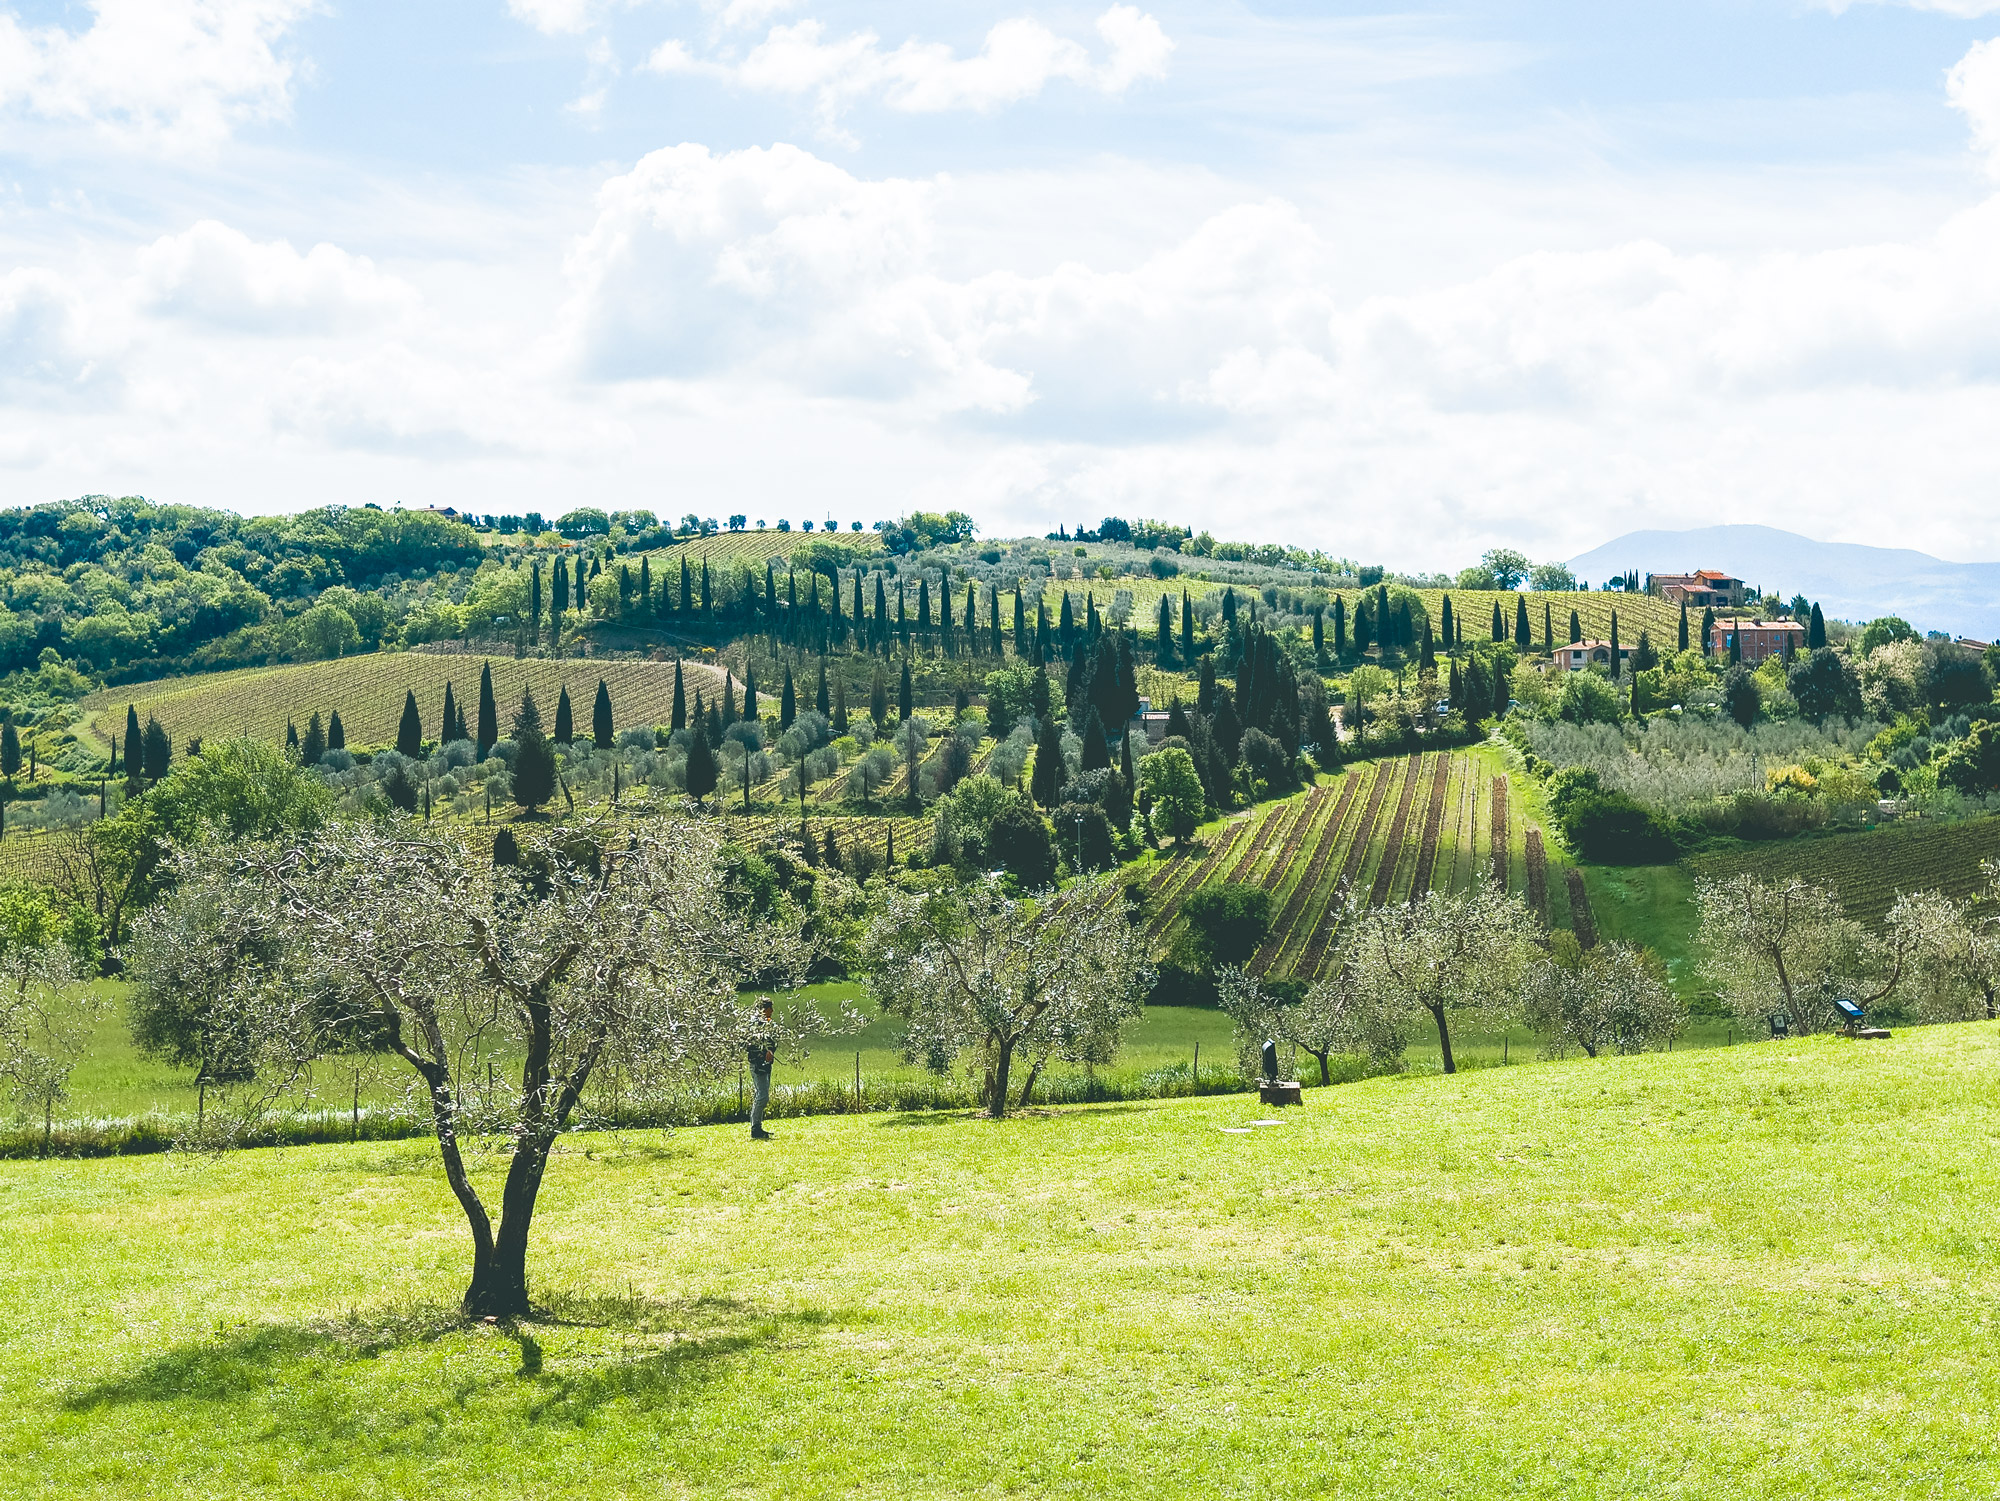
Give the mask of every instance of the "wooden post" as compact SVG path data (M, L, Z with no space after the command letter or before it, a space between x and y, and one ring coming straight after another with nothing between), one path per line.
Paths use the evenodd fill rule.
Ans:
M861 1097L861 1053L858 1049L855 1056L855 1097L857 1114L859 1112Z
M360 1071L357 1067L354 1074L354 1079L351 1124L351 1141L358 1142L358 1102L360 1078Z
M1198 1039L1194 1046L1193 1069L1193 1076L1194 1084L1198 1089L1199 1079L1199 1055L1200 1047Z

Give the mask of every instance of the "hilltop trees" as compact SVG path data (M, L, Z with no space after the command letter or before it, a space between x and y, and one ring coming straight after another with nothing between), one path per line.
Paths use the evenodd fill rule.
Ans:
M339 826L305 840L246 846L190 868L178 892L148 924L144 984L179 971L214 973L254 1052L282 1076L330 1047L344 1029L367 1025L410 1068L431 1120L445 1178L466 1219L474 1253L462 1309L470 1317L510 1318L529 1311L528 1245L533 1218L557 1137L574 1123L595 1072L615 1065L628 1095L660 1096L679 1083L734 1071L752 1021L736 994L739 975L760 974L786 985L803 975L811 950L786 910L760 911L726 886L715 828L703 820L665 820L608 831L572 828L525 852L520 868L473 859L458 838L434 827ZM495 1207L471 1177L460 1143L474 1133L505 1144L507 1164Z
M870 931L869 987L884 1012L904 1022L904 1055L941 1073L962 1059L979 1078L988 1116L999 1120L1010 1107L1010 1084L1017 1061L1029 1066L1017 1103L1025 1104L1042 1067L1052 1058L1103 1065L1114 1060L1124 1026L1142 1013L1147 976L1115 880L1107 875L1041 901L1009 897L992 881L915 896L891 890L884 913Z

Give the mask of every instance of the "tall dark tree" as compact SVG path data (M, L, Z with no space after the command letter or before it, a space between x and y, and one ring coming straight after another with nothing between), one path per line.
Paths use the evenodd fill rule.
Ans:
M479 757L484 760L498 739L497 710L492 681L490 663L483 663L481 672L477 718L476 746Z
M149 715L142 737L144 771L148 784L154 784L167 775L170 768L172 749L168 734L156 719Z
M1450 597L1447 593L1441 600L1439 633L1443 647L1448 653L1455 647L1454 629L1455 625L1453 605Z
M1826 632L1824 619L1819 604L1815 603L1811 609L1809 622L1807 643L1810 650L1818 650L1826 646ZM1682 632L1685 636L1685 625ZM1685 617L1685 606L1683 612Z
M136 784L142 775L143 764L141 727L134 704L128 703L124 742L126 767L128 782Z
M1680 605L1678 618L1677 641L1677 650L1684 652L1688 650L1690 645L1690 631L1688 609L1684 599Z
M1093 703L1086 708L1079 733L1082 744L1081 769L1085 772L1107 769L1111 766L1111 755L1103 721Z
M1623 664L1621 656L1619 627L1616 609L1611 612L1609 639L1611 674L1614 680L1623 675Z
M406 700L399 722L396 745L398 753L413 760L422 754L423 734L421 718L413 690L406 690Z
M886 682L879 662L875 667L871 684L870 699L870 716L878 730L886 723L888 716L888 703Z
M779 718L781 731L790 729L796 717L796 703L794 682L789 664L786 664L783 675Z
M642 556L638 580L638 590L636 604L637 611L642 617L653 615L655 608L655 601L652 576L649 557ZM664 588L661 595L664 602Z
M1514 628L1515 645L1525 653L1532 645L1532 632L1524 595L1517 593L1517 604Z
M1494 684L1494 713L1496 717L1504 717L1510 708L1510 686L1507 675L1501 668L1501 664L1496 660L1493 676Z
M836 679L834 686L834 705L831 725L836 736L848 735L850 724L845 695L845 677Z
M1544 609L1543 655L1553 655L1553 638L1552 605L1545 599Z
M540 715L530 688L524 687L521 703L513 718L512 737L516 745L511 778L514 798L517 804L532 813L554 796L556 770L553 746L544 734Z
M555 718L553 739L557 745L568 745L574 742L573 712L566 685L560 687L559 698Z
M1163 669L1172 668L1175 660L1173 637L1172 609L1169 597L1163 593L1158 602L1156 629L1155 658L1156 664Z
M687 559L684 555L680 560L679 569L678 611L683 618L693 613L694 603L692 573ZM662 593L664 598L665 587L663 582Z
M1491 638L1494 642L1505 641L1506 633L1502 615L1498 601L1495 600L1492 607Z
M562 616L570 609L570 575L565 561L559 556L554 563L552 581L552 637L560 628Z
M1434 672L1436 667L1436 656L1433 630L1430 621L1426 617L1421 641L1419 667L1421 672Z
M1728 658L1732 667L1740 665L1742 661L1742 655L1740 627L1733 621L1727 632L1728 646Z
M909 662L906 658L902 664L897 702L899 722L910 719L914 710L912 674Z
M601 678L595 696L593 708L593 743L596 749L609 750L613 747L614 726L612 705L607 682Z
M1704 655L1713 656L1714 638L1715 617L1712 608L1704 608L1701 626L1701 649Z
M1068 780L1062 752L1061 733L1052 715L1043 716L1036 744L1035 762L1030 784L1031 797L1044 808L1054 808L1060 801L1063 788Z
M1193 615L1190 592L1184 586L1180 610L1180 639L1183 666L1192 662L1194 654Z
M1569 639L1572 644L1579 642L1583 639L1580 617L1574 607L1570 613L1569 632Z
M329 750L345 750L345 732L338 709L330 712L327 734Z
M327 750L326 736L319 713L316 709L310 716L307 730L301 748L301 760L304 765L317 765ZM137 745L136 739L131 743Z
M1017 659L1025 660L1028 652L1028 644L1024 593L1022 587L1017 583L1014 595L1013 628L1013 648Z
M692 736L685 765L685 789L688 795L699 802L714 792L719 782L719 768L710 745L707 728L697 720Z
M675 731L686 728L688 721L682 662L676 658L671 722L670 728Z
M815 706L818 713L824 718L830 718L830 703L826 664L826 659L822 656L819 662Z
M1635 675L1639 672L1648 671L1658 666L1660 658L1657 649L1651 644L1649 634L1646 628L1642 627L1641 632L1632 654L1631 664Z
M747 665L746 672L743 706L743 719L754 724L759 717L758 693L754 665Z
M1334 632L1334 651L1337 658L1346 656L1348 648L1348 625L1347 608L1343 596L1336 595L1333 604Z
M460 733L459 712L451 683L447 682L444 704L441 717L440 744L446 744L465 737Z
M1316 605L1312 611L1311 624L1311 635L1316 669L1323 671L1326 666L1326 651L1324 633L1324 609Z
M288 754L297 755L301 749L299 736L295 724L288 718L285 747ZM115 760L112 770L116 771Z
M543 599L542 566L538 558L532 562L531 571L529 616L527 633L531 642L540 639Z
M724 691L720 709L720 724L725 730L736 722L738 718L736 704L733 677L725 671Z
M0 726L0 772L10 779L19 773L22 762L20 740L18 730L10 714Z

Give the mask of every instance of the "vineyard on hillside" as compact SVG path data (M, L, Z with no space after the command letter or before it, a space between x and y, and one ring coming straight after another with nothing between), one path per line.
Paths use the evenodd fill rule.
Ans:
M1984 887L1981 861L2000 857L2000 818L1987 818L1954 825L1915 823L1868 832L1780 842L1750 848L1696 855L1689 863L1698 877L1721 879L1746 872L1765 882L1796 877L1834 889L1851 917L1878 924L1901 893L1934 888L1961 899Z
M758 531L718 532L706 537L693 537L661 549L627 555L616 561L628 563L636 574L642 557L649 559L656 578L660 577L663 565L676 571L684 557L695 568L706 558L713 567L739 560L761 564L768 558L787 557L807 545L817 543L833 544L850 549L860 557L880 552L880 537L873 532L784 532L770 529Z
M1147 876L1148 940L1159 950L1170 946L1182 903L1204 884L1225 880L1255 885L1272 893L1272 930L1251 965L1260 973L1315 979L1328 970L1348 892L1374 904L1405 901L1432 889L1460 890L1482 879L1501 879L1555 926L1570 925L1567 888L1548 879L1550 855L1538 829L1511 815L1507 780L1472 755L1436 752L1359 765L1304 793L1254 809L1206 831L1202 840L1183 853L1164 855Z
M310 714L338 711L351 746L393 743L407 690L415 690L427 738L437 737L446 683L450 683L470 725L476 717L481 666L490 661L502 732L526 685L532 688L546 724L552 723L559 690L567 685L578 729L587 729L599 679L608 683L616 730L667 722L671 715L675 667L673 662L518 659L416 652L374 654L330 661L126 685L91 694L81 706L91 728L102 740L124 731L126 705L134 705L141 721L156 716L178 747L194 737L244 736L282 741L288 719L303 732ZM686 689L690 702L697 688L712 699L723 682L718 669L686 662Z

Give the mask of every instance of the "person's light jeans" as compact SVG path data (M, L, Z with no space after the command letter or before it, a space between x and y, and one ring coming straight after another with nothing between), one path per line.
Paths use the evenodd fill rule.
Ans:
M766 1110L768 1106L771 1082L771 1071L751 1069L752 1088L751 1131L753 1136L762 1131Z

